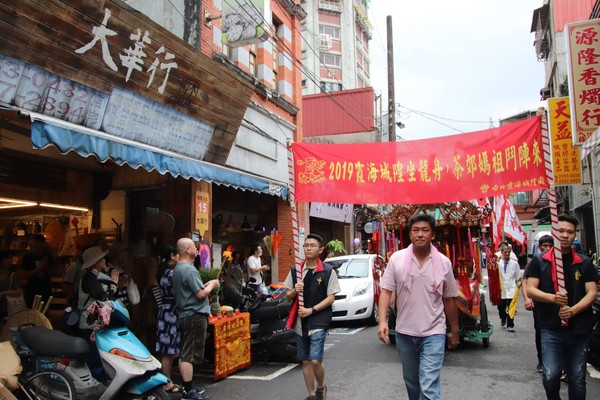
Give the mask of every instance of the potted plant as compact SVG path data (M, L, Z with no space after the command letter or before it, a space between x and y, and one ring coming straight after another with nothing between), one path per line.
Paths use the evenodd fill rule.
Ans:
M216 288L210 293L209 297L210 311L213 316L218 316L220 313L220 309L219 294L220 288ZM220 278L221 268L202 269L202 267L199 271L202 280L204 284L211 280Z
M333 239L326 244L325 249L326 247L327 256L330 257L347 254L344 244L340 240L336 239Z

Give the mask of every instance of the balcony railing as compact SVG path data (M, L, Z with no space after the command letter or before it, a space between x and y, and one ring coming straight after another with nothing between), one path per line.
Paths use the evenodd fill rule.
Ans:
M343 8L343 5L341 1L331 0L319 0L318 5L319 9L335 12L341 13Z

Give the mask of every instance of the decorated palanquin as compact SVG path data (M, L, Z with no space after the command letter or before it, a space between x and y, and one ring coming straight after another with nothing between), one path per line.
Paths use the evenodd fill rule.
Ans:
M249 313L236 313L231 316L210 317L209 324L214 326L215 365L214 374L214 379L222 379L236 371L251 365L250 317Z
M482 281L481 267L482 251L486 254L485 259L489 261L494 258L486 238L486 233L489 227L491 207L483 202L479 204L469 201L418 205L397 205L383 220L389 230L397 234L399 249L406 247L408 241L406 237L408 235L407 226L408 222L413 215L423 213L433 216L436 221L436 236L433 244L451 260L458 286L459 294L457 301L457 306L462 313L473 318L478 318L480 314L480 285Z

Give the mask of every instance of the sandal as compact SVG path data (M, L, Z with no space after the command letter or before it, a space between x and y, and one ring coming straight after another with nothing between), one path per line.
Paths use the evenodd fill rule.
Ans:
M165 392L170 393L178 394L182 393L182 387L174 383L173 383L171 387L167 389L162 388Z

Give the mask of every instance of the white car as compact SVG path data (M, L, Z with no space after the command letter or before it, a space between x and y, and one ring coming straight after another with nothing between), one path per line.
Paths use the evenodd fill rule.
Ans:
M334 257L326 259L325 263L331 264L337 272L341 290L335 297L335 301L333 305L333 321L343 321L364 320L373 325L378 323L378 304L380 289L379 284L380 278L385 268L384 258L375 254L358 254Z

